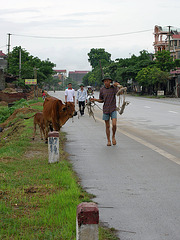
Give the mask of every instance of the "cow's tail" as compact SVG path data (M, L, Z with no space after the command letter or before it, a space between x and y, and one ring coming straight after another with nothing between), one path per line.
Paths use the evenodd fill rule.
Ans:
M35 114L30 117L24 117L25 120L32 118L36 115Z

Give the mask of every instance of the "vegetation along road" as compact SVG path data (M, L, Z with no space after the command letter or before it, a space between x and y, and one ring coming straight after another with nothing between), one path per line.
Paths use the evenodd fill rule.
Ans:
M47 145L40 138L40 134L37 134L34 141L32 140L33 132L33 118L23 119L34 115L37 112L42 111L42 98L38 102L33 100L27 101L23 99L17 102L12 108L0 104L0 126L3 126L3 132L0 132L0 239L7 240L17 240L21 239L26 240L48 240L52 239L65 240L76 240L76 211L78 204L84 201L91 201L90 196L82 189L69 161L68 155L64 150L65 136L64 132L60 134L60 151L61 161L57 164L48 165L48 156ZM100 240L115 240L118 238L114 234L114 230L100 227L99 232Z

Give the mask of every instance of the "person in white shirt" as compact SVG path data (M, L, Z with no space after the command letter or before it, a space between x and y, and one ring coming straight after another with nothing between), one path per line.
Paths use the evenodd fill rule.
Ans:
M65 102L73 102L75 106L75 91L72 87L72 84L70 83L68 83L68 87L65 91Z
M85 103L87 100L87 92L84 88L84 85L82 84L81 83L80 88L77 92L77 104L79 105L79 109L81 116L84 115Z

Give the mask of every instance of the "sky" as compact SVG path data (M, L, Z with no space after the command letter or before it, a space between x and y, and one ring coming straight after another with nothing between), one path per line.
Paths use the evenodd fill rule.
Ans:
M29 1L19 0L9 0L7 1L1 1L0 14L0 50L7 54L8 33L10 33L10 52L15 46L20 46L27 51L33 56L44 60L48 59L56 65L55 69L61 70L65 69L68 71L77 71L92 70L88 60L88 54L92 48L103 48L107 52L111 54L111 61L120 58L129 58L133 54L138 56L140 51L145 50L154 54L153 42L154 38L153 32L155 24L163 27L170 26L180 28L179 14L180 10L180 0L153 0L149 1L141 0L55 0L33 0Z

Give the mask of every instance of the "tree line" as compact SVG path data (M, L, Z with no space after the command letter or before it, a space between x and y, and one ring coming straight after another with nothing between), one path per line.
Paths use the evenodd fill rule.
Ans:
M8 66L7 73L17 77L17 81L15 81L15 84L21 87L25 87L27 88L30 86L25 86L25 79L33 79L37 77L38 81L38 85L39 87L43 87L46 85L51 85L53 78L54 71L53 69L56 65L47 59L48 60L42 60L37 57L32 56L29 52L19 46L15 46L17 47L14 47L12 52L9 53L8 58Z
M94 86L98 88L101 87L103 74L107 74L111 76L112 79L118 82L132 90L137 90L132 87L137 86L141 87L141 91L151 94L156 91L162 89L166 91L167 83L170 78L170 70L175 69L180 66L180 59L172 60L174 59L170 56L170 52L164 50L155 54L149 53L146 50L140 51L139 56L132 55L130 58L119 58L114 61L111 60L111 54L105 51L105 49L96 49L92 48L88 54L88 60L93 70L87 74L83 79L84 85L90 85Z
M129 58L119 58L111 61L111 54L107 52L102 48L92 48L88 54L88 60L92 68L90 72L84 76L83 81L84 85L91 85L98 89L102 86L102 80L103 74L108 74L113 80L117 81L124 86L127 86L131 90L137 90L132 88L139 86L141 87L141 91L151 94L156 91L161 89L166 91L167 83L170 78L170 71L180 66L180 59L173 60L169 51L164 50L155 54L149 53L145 50L140 51L138 56L133 55ZM55 88L57 90L61 90L66 85L67 81L72 81L73 87L78 88L77 83L71 79L64 79L64 86L59 85L59 79L52 76L56 73L53 69L56 65L47 59L46 61L33 56L23 48L16 46L8 56L8 73L18 77L17 84L19 86L25 86L24 79L33 79L37 76L39 87L46 87L49 89ZM21 69L19 68L20 50L21 52Z

